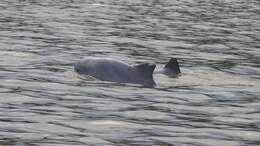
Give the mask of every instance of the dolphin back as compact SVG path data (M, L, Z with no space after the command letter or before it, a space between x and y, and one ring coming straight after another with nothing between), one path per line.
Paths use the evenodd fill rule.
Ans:
M81 60L75 64L74 69L76 72L82 75L92 76L98 80L116 82L120 83L124 83L141 84L147 87L152 87L156 85L153 79L153 72L155 68L155 64L151 64L145 63L133 66L131 66L120 61L104 58L88 57Z
M153 77L153 73L156 66L155 64L145 63L137 65L134 66L134 67L138 75L142 81L145 86L154 86L157 84L154 81Z

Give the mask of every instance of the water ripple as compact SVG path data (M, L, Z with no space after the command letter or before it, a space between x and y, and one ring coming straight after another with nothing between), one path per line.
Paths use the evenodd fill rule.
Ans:
M241 145L258 145L260 137L260 111L259 86L260 72L259 68L260 58L259 14L260 4L257 0L223 0L215 1L199 0L195 1L159 0L133 1L125 0L113 1L109 0L103 1L62 0L57 1L45 0L34 1L30 0L1 0L0 5L0 95L0 145L133 145L207 145L211 146L226 145L234 146ZM158 68L162 68L170 57L178 57L183 75L175 79L170 79L162 75L154 75L157 85L153 88L145 88L140 86L96 81L86 81L77 77L73 70L74 63L86 56L94 56L114 58L132 64L144 62L155 62Z

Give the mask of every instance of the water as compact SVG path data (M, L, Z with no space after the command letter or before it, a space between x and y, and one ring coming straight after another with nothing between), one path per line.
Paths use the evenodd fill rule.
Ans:
M94 0L90 1L76 0L1 0L0 6L0 145L35 146L108 145L147 145L183 145L213 146L226 145L230 146L247 145L259 145L260 141L260 50L260 2L256 0L151 0ZM155 76L158 86L154 88L148 88L110 83L87 81L77 78L73 71L73 64L85 56L94 56L114 58L132 64L143 62L155 62L160 69L170 57L178 57L183 75L176 79L170 79L162 75Z

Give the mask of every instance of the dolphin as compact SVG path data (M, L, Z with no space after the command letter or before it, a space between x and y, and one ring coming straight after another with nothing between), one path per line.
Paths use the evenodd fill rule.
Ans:
M87 57L77 62L74 66L74 70L81 75L85 75L90 76L102 81L108 81L113 82L124 83L139 84L148 87L154 87L156 84L153 78L153 72L156 66L155 64L145 63L140 64L132 66L120 61L112 59L107 58Z
M140 64L132 66L120 61L112 59L106 58L91 57L87 57L77 62L74 66L74 70L81 75L85 75L89 77L103 81L108 81L113 82L124 83L139 84L143 85L147 87L154 87L156 84L153 78L153 74L163 74L167 76L172 78L177 77L179 76L181 72L180 69L179 64L176 58L171 58L163 68L159 70L155 71L154 70L156 66L155 64L145 63Z
M180 69L179 64L176 58L171 58L164 67L165 68L163 68L159 70L154 72L156 74L163 74L167 76L172 78L177 77L179 76L181 72Z

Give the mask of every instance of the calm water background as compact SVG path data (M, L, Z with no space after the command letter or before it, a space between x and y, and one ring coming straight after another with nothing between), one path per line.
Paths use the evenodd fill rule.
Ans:
M99 145L138 145L142 146L159 145L196 145L200 146L205 145L215 146L260 145L260 139L260 17L260 2L255 0L126 0L9 0L0 0L0 133L0 145L39 145L44 146ZM138 86L121 85L110 83L84 81L76 76L73 71L73 64L85 56L93 56L108 57L121 60L131 64L136 64L142 62L154 62L161 68L170 57L178 57L183 74L177 79L170 79L164 76L155 76L158 86L154 88L145 88Z

